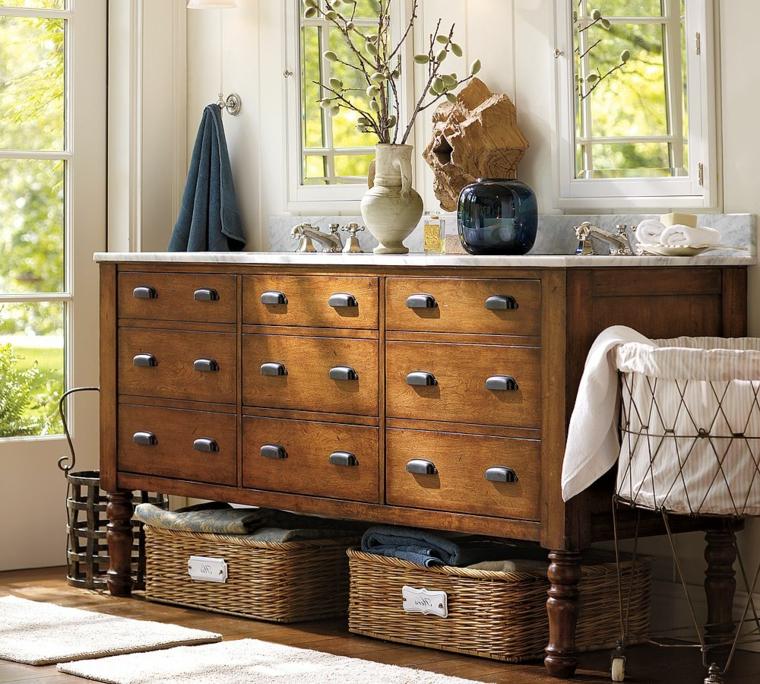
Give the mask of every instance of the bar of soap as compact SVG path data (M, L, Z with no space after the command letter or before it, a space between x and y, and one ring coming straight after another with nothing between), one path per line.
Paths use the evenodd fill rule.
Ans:
M675 225L684 225L693 228L697 228L697 216L693 214L673 212L668 214L662 215L660 219L663 224L668 227Z

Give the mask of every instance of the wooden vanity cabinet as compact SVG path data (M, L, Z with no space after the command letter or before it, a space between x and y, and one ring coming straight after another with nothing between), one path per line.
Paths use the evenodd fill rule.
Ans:
M609 325L627 324L652 337L688 335L740 336L746 334L746 270L739 266L548 268L357 266L331 264L327 257L317 264L280 266L268 264L139 261L134 257L101 263L101 481L109 493L110 589L116 595L130 594L131 490L143 489L359 520L460 531L535 542L548 550L550 640L546 658L547 670L559 677L571 676L577 664L574 643L581 550L594 541L610 538L610 477L566 504L560 486L566 428L588 349L598 333ZM723 613L730 594L708 569L708 603L715 616ZM715 547L734 544L731 529L712 530L707 541ZM654 516L639 523L644 535L662 532ZM703 521L688 521L686 528L700 528ZM624 518L621 534L631 533Z

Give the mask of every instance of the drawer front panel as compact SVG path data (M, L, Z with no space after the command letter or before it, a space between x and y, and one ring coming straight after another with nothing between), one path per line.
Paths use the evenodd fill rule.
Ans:
M386 326L387 330L498 334L531 336L540 334L541 307L541 288L540 281L513 279L468 280L433 278L412 278L390 277L386 281Z
M363 277L266 275L243 277L243 322L247 324L368 329L378 329L378 278Z
M235 415L121 404L118 413L118 470L202 482L230 485L237 485L237 438L236 419Z
M484 515L535 520L539 519L540 480L540 442L489 436L440 433L412 430L389 429L386 438L386 496L387 504Z
M237 319L237 289L235 276L214 274L171 274L123 272L118 275L118 317L123 318L138 318L217 323L235 323Z
M261 418L243 418L243 486L253 488L378 503L378 428L329 423Z
M389 341L386 346L386 399L387 413L389 417L540 428L540 352L539 348L430 343L396 342Z
M243 335L243 403L250 406L307 410L359 415L378 416L378 342L373 340L304 337L285 335L257 335Z
M119 353L118 376L118 390L120 394L150 396L222 403L236 403L236 360L237 352L236 335L231 333L211 333L168 331L153 331L142 329L120 328L118 338Z

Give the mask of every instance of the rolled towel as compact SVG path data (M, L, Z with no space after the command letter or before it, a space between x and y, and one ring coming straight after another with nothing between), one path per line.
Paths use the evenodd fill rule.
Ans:
M720 244L721 233L714 229L706 227L694 228L682 225L674 225L665 229L660 236L660 241L662 245L669 247L691 247L714 246Z
M655 245L660 243L660 238L666 227L661 221L654 219L648 219L641 222L636 229L636 236L638 241L644 245Z
M503 572L507 573L516 572L524 572L534 574L546 575L548 566L548 562L544 561L525 559L507 559L509 560L484 561L467 566L468 569Z

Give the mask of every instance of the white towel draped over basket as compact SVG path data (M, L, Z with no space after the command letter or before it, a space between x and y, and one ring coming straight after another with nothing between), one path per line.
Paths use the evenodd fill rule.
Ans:
M685 514L712 515L760 515L760 339L756 338L683 338L655 340L649 343L632 342L620 345L616 351L616 363L621 379L621 448L618 463L617 496L639 507Z

